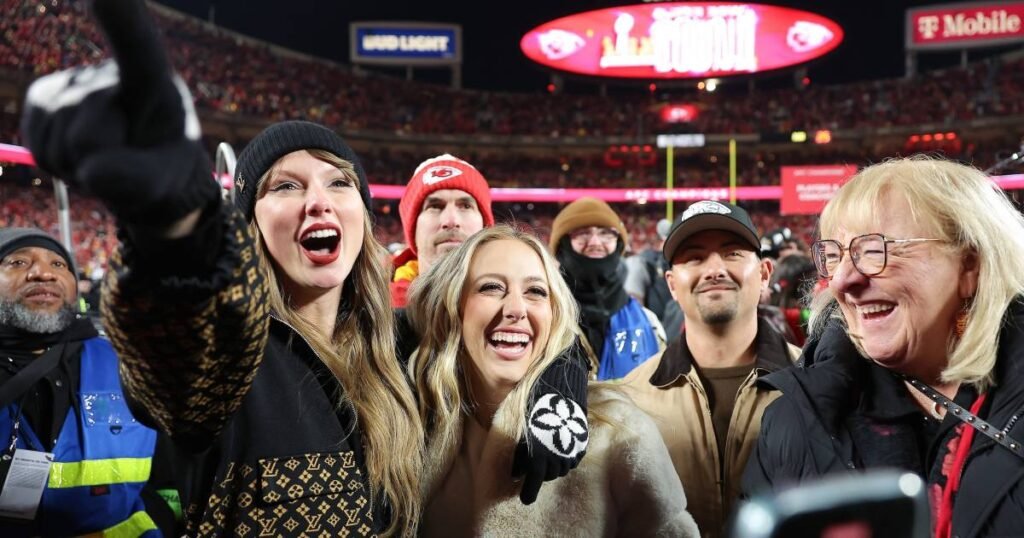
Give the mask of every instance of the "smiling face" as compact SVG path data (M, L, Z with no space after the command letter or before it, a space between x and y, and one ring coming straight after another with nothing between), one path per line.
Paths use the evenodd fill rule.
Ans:
M462 320L463 342L469 358L469 379L475 393L489 395L485 398L494 402L497 395L501 400L525 375L528 369L541 354L547 345L552 323L552 306L550 300L550 290L541 258L530 247L518 240L496 240L479 247L472 259L462 297Z
M674 298L680 304L688 323L703 323L709 325L725 325L737 319L746 320L755 315L762 290L767 288L773 266L770 260L759 258L750 245L733 233L719 230L709 230L697 233L688 238L678 247L673 256L671 269L666 274L667 283Z
M74 305L77 287L75 276L61 255L51 250L40 247L26 247L14 251L0 260L0 323L12 325L31 332L49 333L62 331L74 318Z
M286 154L271 168L255 205L255 218L280 281L288 294L297 298L320 295L329 290L340 291L360 252L363 244L365 210L359 190L357 177L354 172L341 170L303 150Z
M887 260L884 270L878 275L867 277L855 270L846 251L829 285L848 324L850 333L869 357L885 367L913 375L928 375L942 369L946 363L948 342L963 301L974 294L977 283L977 269L965 266L963 257L943 242L917 242L887 245ZM852 238L869 233L882 233L889 239L936 238L934 234L916 222L906 200L886 194L873 212L880 226L872 224L849 225L827 239L836 239L845 248Z
M417 218L415 233L415 241L418 259L421 272L426 271L441 255L457 248L469 237L483 228L484 220L474 197L465 191L454 189L442 189L433 192L424 199L423 206Z

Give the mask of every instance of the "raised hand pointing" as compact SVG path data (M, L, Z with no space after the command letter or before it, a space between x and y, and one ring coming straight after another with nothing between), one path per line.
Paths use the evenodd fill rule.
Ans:
M29 87L22 119L22 131L39 166L102 199L119 218L132 224L166 226L219 197L219 188L212 179L210 161L199 143L200 128L190 95L183 81L173 74L157 31L141 0L95 0L95 15L111 46L115 58L96 65L72 68L42 77Z

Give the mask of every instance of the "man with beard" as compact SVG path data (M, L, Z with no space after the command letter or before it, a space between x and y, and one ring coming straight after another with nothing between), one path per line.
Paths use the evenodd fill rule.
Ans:
M89 319L76 316L77 284L72 256L55 239L34 228L0 228L0 408L0 438L3 444L0 459L0 536L64 536L97 533L125 536L159 536L158 528L143 502L142 489L149 478L157 433L137 423L125 403L118 375L118 360L110 344L100 337ZM163 517L168 508L156 506Z
M662 252L672 267L664 274L671 292L685 314L685 326L681 336L669 344L666 350L634 370L622 383L639 407L655 418L691 503L689 507L705 537L720 537L740 490L740 481L748 457L755 446L764 409L778 395L754 384L758 377L788 366L799 356L799 349L789 345L783 337L757 316L760 293L767 288L774 267L770 259L762 258L759 236L747 212L738 206L703 200L690 206L670 231Z
M626 229L617 214L602 200L584 197L564 207L554 219L549 247L561 265L562 273L581 309L581 327L599 362L597 380L620 379L658 351L664 342L664 330L655 315L626 293L624 286L627 270L621 258L628 240Z
M440 256L458 247L466 238L487 226L494 224L489 187L486 180L474 166L449 154L445 154L424 161L416 169L400 201L399 210L407 247L393 259L395 270L391 286L393 308L402 308L406 306L408 288L418 275L426 272Z

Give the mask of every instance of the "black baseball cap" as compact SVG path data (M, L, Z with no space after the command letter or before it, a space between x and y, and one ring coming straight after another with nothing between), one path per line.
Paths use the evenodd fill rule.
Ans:
M747 212L739 206L716 201L705 200L693 203L683 213L679 221L674 224L665 241L663 249L663 255L670 264L676 251L682 242L696 233L708 230L720 230L730 232L735 234L748 243L757 255L761 257L761 244L757 230Z

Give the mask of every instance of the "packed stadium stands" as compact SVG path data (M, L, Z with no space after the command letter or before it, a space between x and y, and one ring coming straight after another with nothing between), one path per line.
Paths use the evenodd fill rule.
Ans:
M205 124L214 127L207 141L211 148L224 137L238 150L262 126L281 119L311 119L339 129L360 153L372 183L403 185L419 161L448 150L475 164L495 187L562 187L657 188L665 185L665 155L647 146L641 159L635 148L618 146L621 137L648 138L662 128L657 107L673 96L642 92L621 96L534 93L520 94L458 90L367 73L274 47L154 5L175 65L190 86ZM697 118L683 128L689 132L746 135L822 129L862 134L827 146L745 142L737 158L740 185L778 185L781 165L847 163L861 165L908 151L906 130L925 124L958 132L963 143L944 151L950 156L986 168L1020 145L1019 128L995 134L977 126L979 119L999 120L1024 115L1024 58L1012 55L916 76L835 86L812 85L801 89L687 93L684 99L701 110ZM103 40L84 12L84 2L0 0L0 82L23 91L31 77L104 58ZM0 226L35 225L56 233L56 216L49 179L26 167L4 166L0 181ZM116 238L112 219L96 201L73 192L74 241L82 268L99 273ZM719 187L728 185L728 156L723 144L676 153L674 186ZM617 205L631 233L631 250L635 252L656 244L655 224L664 214L664 204ZM749 207L762 231L787 225L806 241L813 235L813 216L780 216L777 203L761 202ZM553 204L496 204L496 215L517 218L545 235L558 208ZM384 244L403 241L395 202L376 201L376 232ZM12 96L0 102L0 143L20 143L17 128L20 102ZM551 143L527 145L473 144L474 135L539 137ZM451 144L410 142L411 135L464 135ZM587 139L586 145L567 145L568 137ZM890 128L889 136L873 138L871 132ZM216 128L237 123L245 129Z
M298 118L313 119L345 130L362 129L417 133L468 134L480 133L561 136L635 135L658 124L655 96L643 95L630 98L568 95L518 94L460 91L385 77L361 75L344 66L276 51L268 45L242 38L163 8L156 10L175 64L194 92L199 108L223 113L257 117L267 121ZM927 123L947 124L984 117L997 117L1024 114L1024 58L1007 62L991 61L929 73L914 78L870 81L840 86L810 86L801 90L759 90L739 98L731 94L699 92L691 99L703 112L690 127L697 133L727 133L788 132L795 129L853 129L865 127L912 126ZM0 23L0 66L37 75L103 58L103 42L93 24L84 16L84 2L33 2L2 0L0 7L6 15Z

